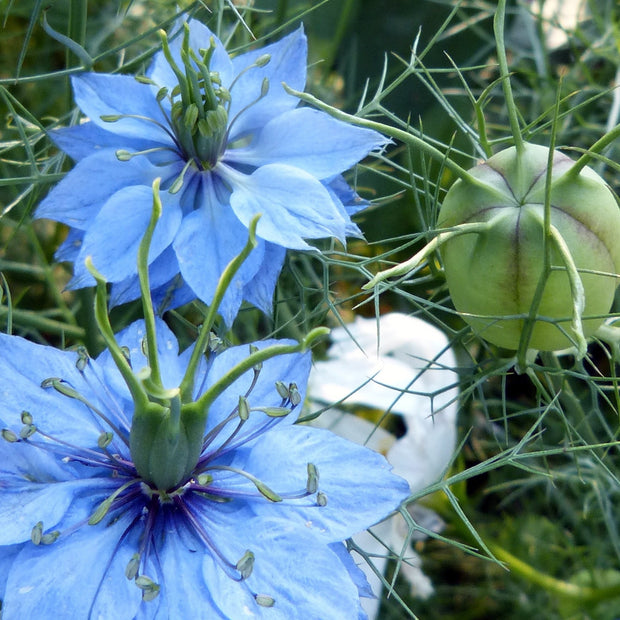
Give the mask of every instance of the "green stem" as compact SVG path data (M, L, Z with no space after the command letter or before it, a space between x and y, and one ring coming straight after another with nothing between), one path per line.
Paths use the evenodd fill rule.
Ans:
M496 544L487 543L490 549L497 559L505 563L511 571L530 582L543 588L547 591L562 597L583 603L596 603L615 598L620 596L620 584L612 586L599 588L583 586L557 579L541 572Z
M184 376L180 386L181 397L183 402L191 402L194 385L194 377L202 356L207 349L210 333L216 318L218 310L223 298L235 275L256 245L256 228L260 218L260 214L253 217L249 225L248 241L240 254L230 261L219 280L213 299L208 308L206 316L195 344Z
M583 153L579 159L575 163L564 175L566 177L576 178L584 167L594 158L594 155L602 151L620 136L620 124L619 124L602 137L589 148L587 152Z
M34 329L41 331L61 335L65 335L79 341L83 342L85 338L85 330L79 326L68 324L64 322L44 317L36 312L15 308L9 308L5 306L0 306L0 321L8 320L10 314L13 324Z
M403 275L411 271L415 268L428 256L436 250L441 245L450 239L460 235L478 233L484 232L490 228L490 222L476 222L470 223L462 224L455 228L439 234L428 243L410 259L391 268L383 271L379 273L361 288L367 290L374 287L379 283L391 277Z
M494 22L494 30L496 42L498 61L502 80L502 84L512 135L519 159L524 149L524 145L519 124L518 116L510 81L510 77L507 60L504 36L506 5L506 0L498 0L498 5L495 13Z

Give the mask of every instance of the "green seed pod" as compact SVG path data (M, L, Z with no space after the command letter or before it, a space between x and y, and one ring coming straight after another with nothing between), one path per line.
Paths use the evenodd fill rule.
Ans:
M520 157L515 147L505 149L468 172L483 184L459 180L448 191L439 215L438 228L449 229L472 223L488 223L486 227L479 231L448 237L440 249L448 285L456 309L480 337L501 347L517 349L538 287L542 277L545 253L544 216L546 178L549 148L526 143ZM567 269L571 257L583 287L583 334L587 339L601 325L612 304L620 270L620 210L614 195L601 177L587 166L577 175L568 172L575 162L557 150L554 154L550 197L552 234L547 239L551 269L544 285L529 343L530 348L553 351L575 345L576 339L572 327L576 294Z

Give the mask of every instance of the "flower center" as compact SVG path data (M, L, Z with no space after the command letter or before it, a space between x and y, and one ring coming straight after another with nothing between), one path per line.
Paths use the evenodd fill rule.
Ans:
M172 55L166 36L162 34L163 53L178 81L177 86L170 92L163 87L158 94L159 101L167 96L171 103L171 125L175 135L188 160L194 162L200 169L209 170L215 166L226 145L230 95L227 89L222 86L219 73L210 71L209 65L215 49L215 42L212 37L209 48L199 50L200 57L189 46L189 27L185 24L180 54L182 62L182 69L178 65Z

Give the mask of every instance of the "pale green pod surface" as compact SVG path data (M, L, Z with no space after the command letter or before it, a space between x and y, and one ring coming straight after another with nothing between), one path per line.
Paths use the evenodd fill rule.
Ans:
M525 321L523 317L529 314L537 286L543 274L545 181L549 149L541 146L526 143L520 160L514 147L503 150L468 172L483 183L479 185L459 179L448 191L439 215L438 229L450 229L466 223L489 222L488 230L451 237L440 248L450 294L456 308L479 336L496 345L511 349L518 348ZM620 270L620 210L615 197L602 178L586 166L577 177L565 174L575 162L556 150L553 160L551 195L551 223L564 239L579 273L585 292L585 308L583 314L584 336L590 337L602 323L612 304ZM560 350L573 345L571 326L573 307L571 288L564 261L554 241L550 240L552 270L546 282L529 346L541 350Z

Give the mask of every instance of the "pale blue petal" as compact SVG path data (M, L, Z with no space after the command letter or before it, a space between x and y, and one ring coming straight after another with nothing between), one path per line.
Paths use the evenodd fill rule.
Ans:
M324 180L321 182L326 188L330 195L334 203L337 207L346 223L345 228L345 233L347 237L363 238L363 234L359 228L350 218L352 214L366 207L368 203L358 207L356 204L354 208L350 208L345 205L342 200L343 193L340 190L335 192L331 182L329 183ZM351 194L358 195L349 188ZM348 193L343 195L348 198Z
M245 284L244 293L244 299L269 315L273 312L273 297L275 289L286 255L286 249L269 242L265 242L265 252L261 265L257 270L256 275Z
M72 286L77 287L91 284L93 280L84 263L86 258L90 256L95 267L109 282L118 282L137 272L137 255L139 246L146 231L152 213L153 193L151 187L141 185L125 187L116 192L101 208L84 237L80 253L75 262ZM182 216L177 195L161 192L162 215L155 228L149 252L150 263L171 244L180 225Z
M274 518L247 522L247 527L236 528L232 532L227 528L209 521L210 532L221 550L230 558L240 558L247 549L255 554L254 568L250 577L240 584L228 577L205 557L204 572L205 581L210 584L213 598L226 618L238 618L250 617L283 620L302 618L306 620L342 619L357 618L360 610L359 593L348 572L338 556L301 524L285 519ZM259 607L249 592L270 596L276 601L272 608Z
M134 546L118 544L128 523L128 518L124 517L117 521L93 526L84 526L66 538L61 537L52 545L25 545L15 559L8 580L2 610L3 620L21 620L28 618L43 620L55 620L61 618L89 618L94 605L101 614L104 611L95 603L99 592L103 592L105 598L103 602L109 605L112 591L117 592L113 608L107 607L104 615L94 616L119 620L133 620L141 602L141 591L127 579L119 566L126 566L135 550ZM112 582L101 586L107 578Z
M280 406L282 400L275 388L275 381L279 380L287 384L296 383L303 403L311 362L311 355L307 352L276 356L264 362L257 382L248 397L249 405L255 407ZM246 394L252 383L254 376L253 371L248 371L217 397L210 408L207 423L207 432L214 428L230 414L237 407L239 396ZM217 356L209 370L203 392L214 384L231 369L248 357L250 350L247 344L226 349ZM261 429L266 423L281 425L290 425L299 417L300 406L290 414L282 418L273 419L258 411L252 412L237 438L250 437L257 429ZM209 451L220 445L236 426L237 421L233 420L209 447ZM260 349L279 344L296 344L292 340L266 340L253 344ZM257 441L262 442L272 431L261 435Z
M175 276L182 282L179 272L179 268L173 247L169 245L149 266L149 282L154 305L157 307L158 303L155 299L157 290L168 285L172 286ZM111 307L137 299L141 296L139 280L137 273L115 284L111 288L110 299L109 303Z
M281 493L306 487L306 463L310 461L318 468L320 479L318 489L327 495L327 505L322 507L313 505L311 498L269 506L270 511L280 511L324 536L331 542L342 541L380 521L397 508L410 494L408 482L391 473L391 467L381 454L343 439L326 430L307 427L281 425L264 435L253 447L245 468L269 486ZM252 504L260 509L261 503Z
M257 169L250 175L245 175L221 165L217 168L220 174L229 181L233 189L230 199L230 204L238 218L247 226L255 215L261 214L257 229L257 235L266 240L281 246L292 249L307 249L311 247L303 240L330 237L335 237L344 242L346 223L339 208L334 203L327 189L311 175L297 168L281 164L270 164Z
M144 157L138 157L126 162L119 161L113 149L104 149L78 162L59 184L54 187L36 210L34 218L49 218L81 230L87 230L92 224L105 202L115 193L126 186L143 185L150 186L155 178L166 172L153 165ZM130 210L126 204L125 211Z
M190 37L189 42L190 48L194 50L199 57L199 49L209 49L212 37L215 45L215 49L210 62L210 71L218 72L223 85L228 86L232 79L233 68L228 53L219 39L203 24L193 19L189 22L190 30ZM168 62L165 58L163 52L157 52L147 72L148 76L158 85L167 87L170 91L177 85L178 81ZM180 50L183 37L183 22L179 22L179 27L169 38L174 37L170 43L170 48L177 66L183 70L183 65L180 55Z
M49 136L55 144L75 161L79 161L103 148L123 149L134 151L140 151L156 147L160 144L140 138L125 138L101 128L91 121L74 126L55 129L49 132Z
M119 485L109 478L82 479L41 484L21 479L9 478L5 475L3 480L2 499L0 503L0 545L9 545L29 541L33 527L41 520L46 531L54 529L63 518L78 495L82 493L97 494L101 499Z
M0 397L2 401L2 416L9 427L18 433L21 426L20 415L25 409L31 413L38 428L54 437L62 437L65 441L78 446L96 446L103 424L90 409L76 400L63 395L52 388L44 388L40 386L44 380L53 377L62 379L96 407L106 409L106 404L101 401L99 386L90 364L82 374L75 366L79 356L73 351L65 352L32 343L19 337L0 334ZM115 412L108 412L113 418Z
M15 558L22 548L22 545L13 545L0 548L0 601L4 600L5 592L5 586Z
M328 180L322 179L330 192L336 195L344 207L349 216L351 216L368 207L370 202L360 197L348 184L342 175L337 175L333 178Z
M126 137L151 141L170 146L174 146L173 140L166 129L168 122L157 102L152 86L138 82L133 76L92 73L85 73L72 77L72 82L75 100L82 111L93 122L106 131ZM118 115L124 117L115 122L102 121L101 116Z
M351 554L347 549L345 543L333 543L328 546L340 559L348 571L351 578L358 589L359 595L368 598L376 598L365 574L361 568L356 563Z
M307 42L302 26L294 32L275 43L240 55L233 59L234 74L240 76L231 89L231 105L229 119L232 124L229 137L232 142L240 137L251 133L262 127L271 119L298 106L298 100L285 92L282 86L282 81L297 90L303 90L306 82ZM244 70L255 62L257 58L268 53L271 57L268 64L261 68L253 67L241 75ZM260 97L265 77L269 82L269 91L265 97Z
M227 150L224 161L250 165L257 167L272 163L281 163L297 167L318 179L325 179L348 170L372 151L385 146L388 140L377 132L341 122L320 111L305 107L288 111L273 119L257 132L253 140L247 147Z
M221 203L219 196L212 184L211 176L206 176L194 198L198 208L185 216L173 244L182 277L199 299L208 304L212 302L219 279L229 262L241 252L247 242L248 230L235 216L228 205ZM227 325L231 325L242 302L244 285L254 277L262 261L265 244L260 241L234 277L226 292L219 310Z
M169 619L214 618L220 617L211 599L212 584L204 581L202 569L204 558L203 548L199 547L189 548L180 533L171 522L166 529L158 554L162 572L162 589L159 604L158 617Z
M78 255L81 247L85 231L77 229L69 229L66 237L53 256L57 262L62 262L66 261L70 262L74 262Z
M185 371L184 367L179 360L178 343L175 335L161 318L157 317L155 322L158 357L162 379L165 389L178 387ZM119 345L126 348L132 369L137 373L149 364L143 350L142 342L146 334L145 324L143 320L138 320L117 334L116 339ZM97 365L101 367L105 376L105 383L118 394L129 395L126 385L109 351L107 349L96 359Z

